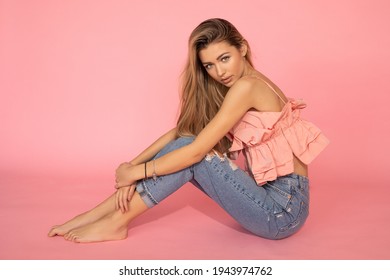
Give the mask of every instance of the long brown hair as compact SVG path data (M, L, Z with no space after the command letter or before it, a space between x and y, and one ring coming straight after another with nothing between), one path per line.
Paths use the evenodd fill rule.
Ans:
M189 135L198 135L203 128L207 125L216 114L221 106L228 89L210 77L199 59L199 52L210 44L224 41L239 49L245 44L247 45L246 59L252 67L251 54L248 43L233 25L224 19L215 18L209 19L203 22L194 29L189 38L188 47L188 59L182 75L181 104L180 114L177 123L177 132L178 136ZM230 141L224 136L214 148L214 149L221 153L226 153L230 145Z

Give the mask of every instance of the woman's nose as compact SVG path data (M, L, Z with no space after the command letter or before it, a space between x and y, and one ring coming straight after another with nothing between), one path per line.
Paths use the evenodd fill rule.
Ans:
M224 75L225 71L225 69L219 65L216 65L216 71L218 76L221 77Z

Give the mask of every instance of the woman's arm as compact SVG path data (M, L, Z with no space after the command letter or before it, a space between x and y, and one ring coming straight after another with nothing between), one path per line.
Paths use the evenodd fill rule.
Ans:
M163 148L170 142L176 138L176 128L173 128L159 138L152 144L136 157L132 160L129 163L133 165L137 165L145 162L151 159L152 158Z
M120 173L122 169L126 170L130 166L138 165L149 160L154 157L157 153L171 141L176 138L176 128L169 131L163 135L131 161L127 163L123 163L116 169L116 174ZM124 186L115 193L116 197L115 201L116 209L120 209L123 213L124 212L128 211L128 203L133 195L135 190L135 181L131 184L129 183L126 187ZM118 175L116 175L117 179L118 184Z
M146 177L152 177L154 173L161 175L169 174L183 169L203 159L208 152L214 147L243 116L249 109L253 107L254 99L253 83L247 80L239 80L228 92L222 105L219 111L209 124L205 127L192 143L169 153L155 160L155 162L147 162L146 169ZM117 171L118 182L117 187L121 187L129 185L145 177L145 168L144 163L132 166L128 166Z

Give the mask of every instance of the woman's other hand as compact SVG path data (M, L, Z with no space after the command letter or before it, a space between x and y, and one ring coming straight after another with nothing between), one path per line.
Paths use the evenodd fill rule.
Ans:
M127 212L129 209L129 202L131 199L135 191L136 185L137 184L133 184L133 185L119 188L116 192L116 210L118 210L120 209L122 213Z
M116 176L116 188L118 189L123 187L132 185L135 182L131 180L130 176L131 174L131 169L133 165L130 163L127 162L120 164L116 171L115 178Z

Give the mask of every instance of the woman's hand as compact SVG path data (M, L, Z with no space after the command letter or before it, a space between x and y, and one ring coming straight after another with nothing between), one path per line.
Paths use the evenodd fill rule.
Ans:
M116 170L116 186L115 186L117 189L128 186L129 186L136 182L135 181L131 179L131 170L133 166L131 163L126 162L121 164L120 164L118 168Z
M116 210L118 210L120 209L122 213L126 212L130 209L128 209L129 202L131 199L135 191L136 185L137 184L133 184L133 185L119 188L116 192Z

